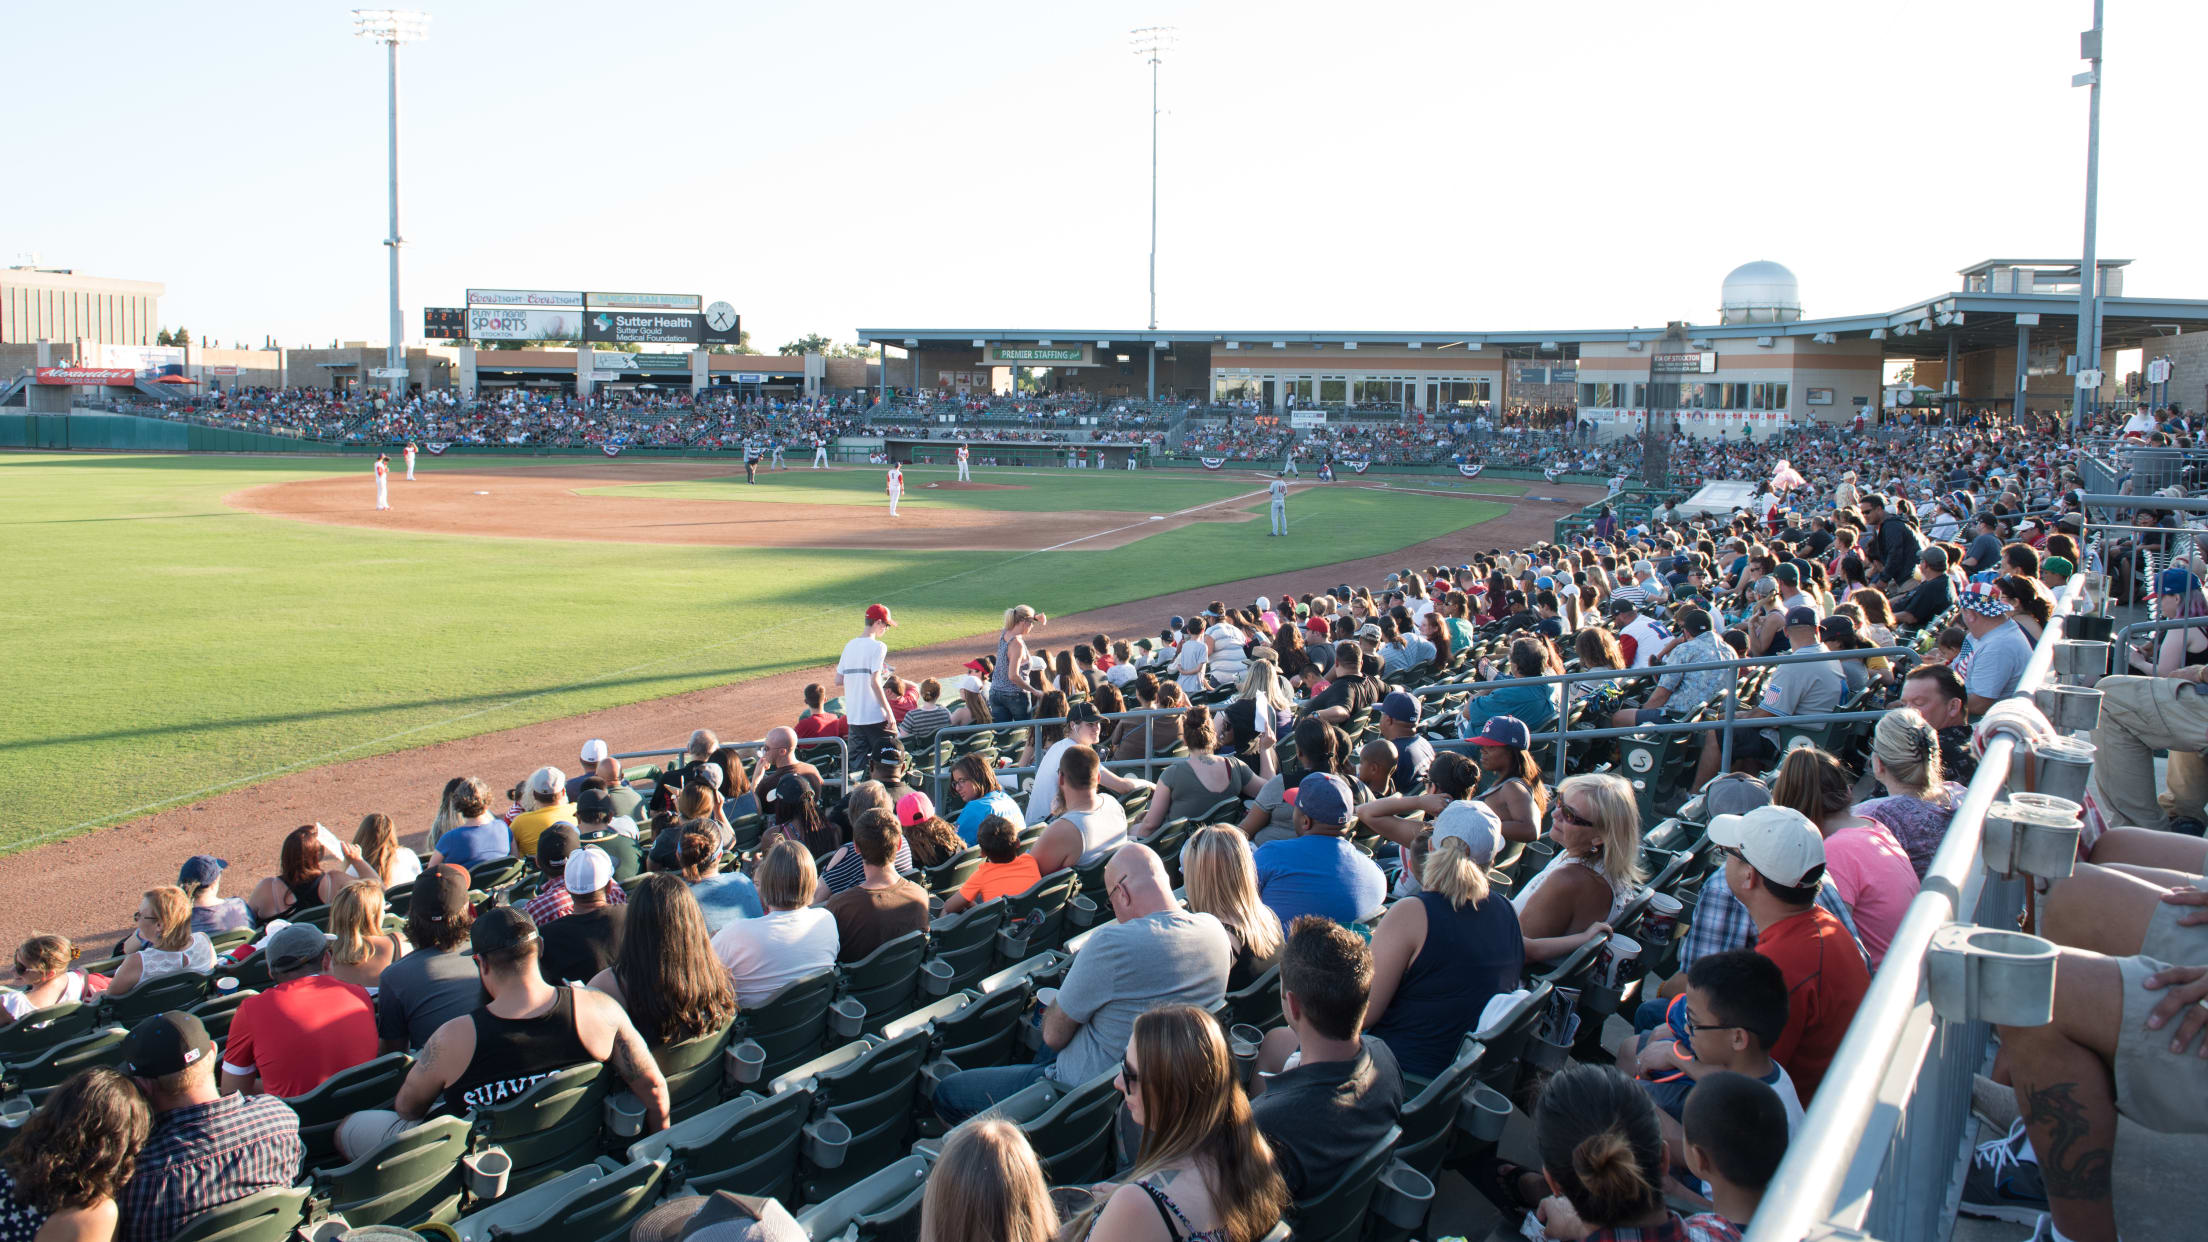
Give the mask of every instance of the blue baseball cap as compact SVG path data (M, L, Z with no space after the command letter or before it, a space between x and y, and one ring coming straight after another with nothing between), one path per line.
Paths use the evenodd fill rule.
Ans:
M1489 718L1474 737L1470 739L1473 744L1483 746L1505 746L1525 749L1530 746L1530 729L1523 721L1513 716L1501 715Z
M1815 627L1819 625L1820 617L1816 608L1805 605L1799 605L1789 609L1785 618L1785 625L1789 627Z
M1348 786L1340 777L1329 773L1313 773L1305 777L1298 787L1294 805L1298 813L1321 825L1338 826L1346 824L1350 816L1352 799Z
M2175 596L2184 595L2196 586L2193 574L2190 570L2180 566L2174 566L2162 570L2157 577L2156 588L2156 596Z
M1401 691L1394 691L1385 696L1380 705L1380 711L1382 715L1401 722L1414 722L1418 719L1419 707L1418 700L1408 693Z
M1185 628L1186 624L1185 618L1177 615L1171 618L1170 623L1170 628L1177 630Z
M194 885L203 888L216 882L228 865L228 861L205 855L195 855L185 861L180 870L177 882L179 886Z

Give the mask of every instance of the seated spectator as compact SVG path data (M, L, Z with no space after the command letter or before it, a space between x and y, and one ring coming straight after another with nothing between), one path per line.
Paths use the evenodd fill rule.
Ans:
M191 930L189 904L182 890L170 885L145 891L136 918L137 931L148 947L131 952L116 970L106 995L119 998L142 984L170 975L188 971L207 972L215 965L215 952L207 935Z
M117 1199L119 1219L115 1235L124 1242L165 1242L204 1212L266 1190L295 1184L305 1153L296 1112L274 1095L219 1092L216 1079L217 1050L198 1017L170 1010L142 1020L121 1043L116 1068L132 1079L154 1113L150 1134L137 1149L134 1166Z
M842 703L840 697L831 703L826 700L824 687L816 682L805 686L803 693L805 706L793 728L798 741L821 737L848 737L848 720L842 713Z
M1612 727L1679 722L1722 693L1727 680L1736 674L1725 670L1658 674L1656 687L1640 707L1617 710L1611 717ZM1725 661L1735 657L1714 634L1711 614L1699 606L1682 606L1672 616L1681 633L1660 651L1657 664L1678 666Z
M34 934L19 945L12 960L16 988L0 991L0 1028L57 1005L82 1003L87 997L85 971L69 969L69 963L81 957L81 951L64 937L47 934Z
M1372 936L1373 976L1366 1028L1387 1042L1406 1074L1430 1079L1453 1061L1465 1035L1476 1029L1487 1004L1495 995L1515 989L1527 955L1516 912L1508 900L1491 893L1487 872L1501 838L1495 812L1476 801L1453 802L1436 817L1429 846L1424 853L1417 894L1392 906ZM1582 942L1602 927L1599 923L1576 938Z
M186 860L180 869L177 884L191 902L190 921L193 931L211 936L249 928L252 924L251 912L244 900L220 896L221 878L229 863L208 855L196 855Z
M1394 778L1398 755L1394 743L1384 738L1376 738L1366 743L1359 751L1356 769L1357 778L1378 798L1387 798L1395 793Z
M1900 694L1901 703L1916 711L1937 732L1942 772L1946 780L1965 787L1974 778L1977 766L1967 708L1967 693L1955 670L1942 662L1921 664L1903 677ZM1908 840L1897 828L1897 837Z
M959 757L952 767L951 780L953 791L961 801L957 825L959 837L970 846L979 844L982 825L989 818L1002 817L1024 825L1024 813L1014 799L999 786L992 765L978 754Z
M1378 716L1378 728L1381 739L1391 743L1395 765L1390 782L1393 793L1413 795L1423 792L1428 772L1434 762L1435 752L1431 742L1421 735L1418 728L1420 701L1407 693L1395 690L1382 699ZM1268 742L1260 758L1269 756L1273 750Z
M1338 729L1307 713L1295 725L1296 766L1268 776L1239 827L1258 846L1296 837L1292 802L1294 791L1307 774L1329 773L1343 777L1349 783L1355 806L1372 800L1370 789L1351 772L1348 738Z
M712 766L720 771L721 779L715 787L720 803L720 816L726 822L738 821L760 813L759 798L753 787L750 775L743 766L741 754L733 747L722 747L714 752Z
M1769 1184L1784 1157L1799 1117L1786 1109L1784 1098L1749 1076L1722 1070L1698 1081L1682 1117L1684 1161L1689 1171L1706 1183L1713 1210L1686 1218L1688 1237L1721 1242L1738 1239L1757 1213Z
M645 797L627 782L621 761L609 754L597 763L594 774L600 783L600 787L612 803L611 815L603 818L622 817L637 820L649 818ZM578 791L578 824L587 828L588 822L596 822L597 818L584 813L581 797Z
M1291 1203L1267 1142L1258 1130L1219 1025L1202 1009L1175 1003L1148 1011L1134 1021L1115 1082L1124 1097L1129 1117L1143 1132L1135 1163L1084 1229L1091 1242L1150 1242L1209 1239L1219 1242L1255 1242L1276 1226ZM1077 1220L1068 1226L1068 1236L1083 1236L1084 1222Z
M365 988L330 975L331 951L325 932L309 924L290 924L270 938L264 949L273 985L239 1002L222 1050L222 1092L264 1093L289 1098L307 1094L336 1073L371 1060L378 1054L374 1003Z
M865 958L883 943L913 931L925 931L931 918L927 891L898 874L892 866L903 837L892 814L876 808L861 815L855 825L853 846L864 864L860 882L829 899L823 907L836 921L840 946L837 960L847 963Z
M766 808L771 826L762 838L762 846L771 845L778 840L789 840L810 857L831 854L842 842L842 835L822 815L817 804L818 786L806 780L802 773L787 773L765 788Z
M1183 910L1174 900L1162 863L1148 847L1130 843L1112 855L1104 876L1115 922L1096 929L1074 959L1056 998L1042 1016L1043 1046L1034 1063L964 1070L942 1079L933 1095L937 1113L954 1124L1045 1078L1065 1086L1078 1086L1110 1071L1124 1054L1137 1016L1162 1005L1187 1004L1206 1010L1222 1001L1233 955L1228 937L1215 917Z
M479 778L467 777L451 796L452 811L456 818L454 824L435 840L430 866L450 862L466 870L481 863L514 856L514 842L509 829L490 814L491 790Z
M765 791L773 789L782 777L794 775L804 780L817 800L825 785L817 766L794 757L798 739L793 729L779 726L766 732L751 781L755 789Z
M113 1068L99 1065L74 1074L44 1098L0 1154L0 1235L17 1242L47 1241L105 1242L115 1236L120 1225L118 1199L151 1129L151 1112L144 1096L131 1081Z
M624 820L615 798L603 789L587 786L577 796L577 828L580 844L596 846L606 851L614 863L616 884L625 886L642 872L642 856L636 839L637 827L633 819ZM627 824L626 831L616 825L617 819Z
M903 832L912 863L917 868L935 867L964 851L967 847L954 826L937 816L933 800L926 792L910 790L896 797L895 817Z
M371 872L387 889L414 882L422 870L421 857L399 844L397 832L389 815L378 812L364 815L352 842L360 850L366 865L362 870L347 869L355 880L369 878L363 871Z
M2208 819L2208 764L2199 753L2200 739L2208 734L2208 693L2203 692L2201 679L2208 664L2186 666L2173 675L2153 677L2121 675L2102 678L2095 686L2102 693L2101 716L2090 737L2096 748L2092 774L2091 800L2106 824L2158 830L2188 827ZM2167 751L2166 779L2156 777L2156 751Z
M1753 950L1733 950L1700 957L1689 971L1685 995L1671 1003L1667 1024L1621 1047L1620 1068L1643 1078L1655 1103L1668 1116L1664 1133L1674 1149L1674 1165L1686 1162L1680 1132L1694 1091L1713 1074L1732 1072L1766 1085L1783 1107L1786 1134L1800 1126L1803 1110L1793 1082L1769 1053L1784 1035L1789 1011L1787 982L1777 963Z
M564 884L565 869L573 855L582 848L578 826L565 823L553 824L539 834L535 859L542 881L541 889L524 903L524 908L540 931L574 910L576 901ZM617 881L608 885L608 902L615 905L625 904L627 895Z
M1304 704L1304 718L1317 720L1339 727L1361 712L1374 706L1385 692L1384 684L1374 677L1367 676L1364 651L1356 641L1336 643L1327 687Z
M1511 897L1526 941L1527 960L1542 961L1575 948L1560 941L1615 923L1645 878L1640 866L1640 829L1638 803L1629 785L1621 778L1607 773L1569 776L1558 786L1551 831L1558 854Z
M494 906L473 924L469 938L489 1001L472 1013L445 1023L423 1048L397 1093L393 1110L365 1110L348 1116L336 1132L336 1147L348 1159L358 1159L434 1113L457 1116L511 1099L559 1071L594 1061L608 1064L643 1105L645 1133L666 1127L669 1107L666 1084L645 1043L619 1004L603 993L585 988L554 986L539 971L542 940L522 909ZM570 862L570 883L578 866L588 871L603 864L584 862L589 850Z
M382 971L375 1000L380 1053L420 1049L443 1024L473 1011L486 1000L473 959L461 950L468 942L473 916L467 873L455 864L439 864L428 869L414 886L404 931L411 950Z
M1763 697L1756 706L1737 713L1737 719L1767 719L1835 712L1846 703L1849 692L1848 678L1837 661L1810 661L1776 665ZM1795 606L1784 613L1784 631L1789 641L1788 653L1806 654L1825 651L1820 639L1819 618L1815 607ZM1699 789L1717 774L1722 752L1722 729L1705 733L1694 784ZM1775 729L1759 729L1775 746L1780 742ZM1751 724L1734 726L1735 730L1756 727Z
M1247 840L1237 830L1221 823L1196 829L1185 841L1182 856L1188 909L1217 918L1228 933L1235 956L1226 987L1231 993L1247 986L1273 965L1282 944L1281 921L1260 897L1254 860Z
M674 875L659 874L642 879L629 906L620 948L613 963L590 980L590 988L608 995L623 1007L648 1046L659 1050L725 1028L736 1014L736 995L727 971L715 957L705 918L690 888Z
M1060 753L1056 776L1057 795L1049 824L1031 849L1044 876L1064 868L1088 866L1113 853L1128 840L1128 826L1122 804L1099 793L1103 769L1098 753L1086 743L1078 743ZM1041 822L1031 814L1028 823Z
M1058 1214L1034 1150L1020 1129L1007 1120L993 1117L951 1130L929 1170L919 1229L919 1242L969 1242L978 1238L995 1242L1054 1242L1059 1226Z
M1972 639L1967 670L1963 671L1969 713L1974 717L1982 715L1995 703L2016 694L2033 647L2013 616L2014 607L1993 583L1974 582L1964 585L1960 599L1962 624Z
M1295 838L1270 842L1257 848L1254 857L1260 896L1284 926L1303 914L1316 914L1347 926L1379 911L1386 899L1387 878L1373 859L1347 840L1353 802L1348 784L1330 773L1312 773L1298 785L1294 806Z
M794 841L783 839L769 845L753 873L764 912L758 917L731 921L712 937L715 956L730 973L740 1007L750 1007L764 1002L789 983L832 967L838 957L839 935L834 915L812 905L818 882L812 856Z
M1531 730L1547 729L1556 722L1560 687L1555 684L1533 683L1517 680L1548 675L1549 649L1541 639L1521 638L1511 643L1507 671L1498 676L1483 667L1483 679L1493 682L1496 688L1472 695L1460 709L1460 736L1474 736L1490 718L1506 716L1519 720Z
M585 983L611 964L619 945L627 907L611 902L612 868L610 857L594 847L584 847L567 857L561 880L573 903L571 911L537 933L532 921L532 932L541 936L541 965L543 978L553 984Z
M1180 716L1180 735L1188 754L1163 771L1135 836L1147 838L1172 817L1200 814L1228 798L1254 798L1271 772L1261 775L1241 759L1214 754L1217 739L1211 711L1203 707L1190 707ZM1268 735L1260 751L1261 763L1269 768L1273 749Z
M1530 732L1525 723L1509 715L1491 717L1471 739L1478 768L1481 791L1478 800L1496 812L1505 841L1528 843L1537 839L1551 799L1538 761L1533 753Z
M1281 1004L1286 1026L1268 1035L1259 1064L1271 1073L1254 1103L1254 1118L1267 1141L1292 1201L1330 1185L1395 1122L1406 1091L1395 1055L1387 1042L1363 1034L1374 972L1373 953L1365 939L1328 920L1306 915L1291 928L1281 959ZM1283 1069L1289 1049L1296 1052L1296 1065Z
M1824 872L1824 843L1815 825L1795 810L1769 805L1742 815L1713 816L1708 829L1709 840L1723 853L1726 884L1747 909L1758 930L1756 950L1779 964L1789 987L1789 1015L1785 1031L1769 1051L1795 1081L1805 1105L1811 1101L1868 985L1869 971L1845 925L1817 905L1817 891Z
M280 852L279 874L260 880L247 902L257 924L264 925L280 918L287 919L300 910L330 903L341 888L355 877L380 879L380 875L359 875L372 870L357 845L340 845L324 826L318 823L295 828L286 836Z
M1550 1197L1540 1203L1540 1216L1552 1234L1606 1242L1611 1239L1686 1239L1684 1222L1666 1206L1663 1187L1668 1168L1667 1154L1655 1107L1639 1085L1610 1067L1571 1065L1547 1081L1535 1116L1535 1142ZM1532 1178L1510 1176L1510 1190L1523 1201L1531 1196L1523 1184ZM1517 1168L1506 1164L1506 1175Z
M881 781L862 781L851 789L843 805L830 816L844 836L852 837L857 820L876 810L892 815L895 797ZM830 897L858 886L864 876L863 861L853 840L848 840L820 865L821 891L816 900L824 904ZM900 834L892 870L902 874L914 870L910 849Z
M705 923L709 937L733 921L759 917L765 912L753 880L737 871L722 871L718 839L709 822L688 820L670 830L676 842L676 862L681 880L689 889Z
M521 857L532 857L536 854L537 835L556 822L574 822L576 807L566 796L566 778L560 769L548 766L537 769L528 779L523 794L524 810L509 822L514 852Z
M951 724L951 712L940 703L943 688L941 682L934 678L925 678L918 683L919 705L904 714L900 722L900 731L908 750L932 746L938 732Z
M1823 836L1826 867L1853 916L1854 929L1866 953L1875 972L1920 885L1906 851L1882 822L1857 815L1850 803L1854 777L1837 758L1815 747L1803 746L1788 753L1772 791L1773 803L1799 812L1817 826ZM1937 746L1928 727L1919 723L1912 748ZM1900 730L1910 727L1897 720L1893 728Z
M1086 750L1094 761L1102 737L1103 719L1101 711L1094 703L1081 702L1065 709L1066 723L1064 736L1049 746L1039 758L1025 809L1026 821L1029 825L1045 822L1057 813L1055 800L1062 790L1059 779L1062 764L1075 749ZM1123 795L1151 788L1151 782L1114 773L1092 762L1089 784L1092 793L1099 788L1114 794ZM1119 836L1125 837L1123 822Z
M330 976L362 988L371 997L376 995L382 973L407 951L403 937L384 933L385 897L382 885L362 879L346 886L332 905L329 931L332 938Z
M1017 818L993 815L981 821L979 846L985 859L957 893L946 900L942 913L952 915L994 899L1026 892L1040 881L1041 873L1033 855L1022 850Z

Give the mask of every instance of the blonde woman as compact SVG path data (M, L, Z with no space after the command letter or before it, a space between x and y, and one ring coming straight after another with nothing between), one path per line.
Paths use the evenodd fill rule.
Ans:
M1247 838L1233 826L1218 824L1198 828L1184 844L1182 858L1189 910L1213 915L1226 927L1235 955L1226 986L1230 992L1245 987L1274 964L1284 940L1278 916L1260 899L1253 855Z
M14 989L0 991L0 1027L57 1005L81 1003L85 998L86 976L83 971L70 969L70 964L81 956L81 951L67 939L57 935L35 933L19 945L14 955L13 966Z
M1528 960L1549 960L1558 941L1615 921L1644 878L1639 864L1640 824L1637 802L1629 783L1619 777L1605 773L1568 776L1557 788L1550 835L1558 847L1558 855L1517 892L1513 899L1526 942Z
M1883 825L1903 847L1920 881L1943 840L1966 788L1946 780L1939 734L1915 708L1901 707L1887 713L1874 729L1871 774L1890 794L1855 805L1854 815Z
M419 856L399 844L391 816L378 812L364 816L352 842L358 847L367 866L382 884L393 887L411 883L419 876L421 869ZM347 868L356 879L365 878L360 872Z
M215 965L215 955L209 936L191 930L189 900L177 886L164 886L144 891L135 922L138 936L149 946L131 953L117 969L106 995L120 997L140 985L168 975L189 971L206 972Z
M989 685L988 706L993 720L1011 722L1032 718L1030 692L1024 679L1030 661L1026 637L1037 627L1047 624L1047 616L1022 603L1005 611Z
M329 973L335 978L361 987L374 996L384 969L406 952L405 942L398 934L384 934L385 898L382 884L364 879L351 884L339 892L331 908L329 931L335 937Z
M951 1131L929 1172L919 1233L920 1242L968 1242L972 1239L988 1239L992 1242L1052 1242L1060 1223L1036 1155L1022 1132L1008 1120L984 1119Z
M1250 662L1239 681L1234 698L1214 714L1214 727L1229 743L1229 753L1244 754L1265 734L1274 739L1289 735L1293 727L1295 700L1280 672L1277 658L1258 658ZM1261 753L1250 753L1250 761L1262 765L1267 756Z
M833 915L812 905L818 882L812 855L794 841L781 837L768 848L753 874L765 913L757 918L737 919L725 925L712 939L713 954L729 972L740 1007L752 1007L766 1001L787 984L833 967L840 947L840 933Z

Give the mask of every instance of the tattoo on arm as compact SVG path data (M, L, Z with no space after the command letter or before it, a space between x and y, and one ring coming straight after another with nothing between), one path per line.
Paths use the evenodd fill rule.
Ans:
M2104 1146L2079 1146L2091 1137L2092 1124L2083 1104L2074 1097L2076 1083L2060 1082L2030 1089L2026 1094L2024 1119L2028 1127L2046 1133L2046 1147L2039 1152L2044 1187L2051 1198L2090 1200L2107 1200L2111 1195L2112 1173L2112 1149Z

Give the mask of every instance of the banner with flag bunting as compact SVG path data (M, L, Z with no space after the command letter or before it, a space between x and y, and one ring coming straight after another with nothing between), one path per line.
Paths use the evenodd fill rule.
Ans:
M1463 477L1469 479L1478 477L1484 470L1484 462L1467 464L1459 462L1458 471Z
M434 456L441 456L450 446L450 442L438 441L432 441L425 444L426 451Z
M1222 469L1227 463L1227 457L1199 457L1200 462L1206 470L1216 471Z
M601 446L604 455L610 458L617 457L623 449L622 445L611 443L606 443Z

